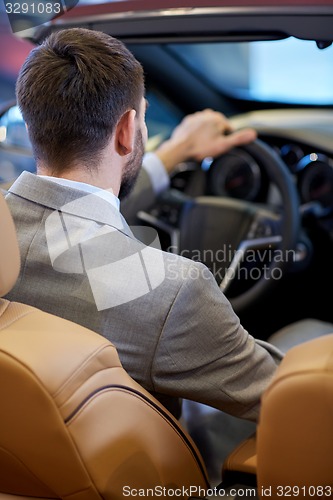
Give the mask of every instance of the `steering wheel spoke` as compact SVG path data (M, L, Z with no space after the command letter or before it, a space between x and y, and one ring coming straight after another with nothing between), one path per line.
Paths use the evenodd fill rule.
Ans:
M283 228L283 220L280 214L270 210L260 208L256 213L250 226L247 236L248 239L251 240L269 237L276 235L281 235Z
M237 250L235 251L234 256L219 286L220 286L221 290L225 293L230 286L237 275L240 267L242 263L245 259L248 251L253 250L269 249L271 250L277 248L281 243L282 239L282 235L273 235L271 236L266 236L242 241Z

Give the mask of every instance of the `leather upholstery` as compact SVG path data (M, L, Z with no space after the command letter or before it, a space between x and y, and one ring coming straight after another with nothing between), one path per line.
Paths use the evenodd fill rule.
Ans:
M156 487L177 488L196 486L203 488L208 486L205 467L196 446L174 417L156 400L132 379L121 366L115 347L105 338L85 328L32 307L0 299L0 500L23 498L61 498L71 500L124 499L123 487L128 486L127 490ZM16 256L16 242L7 208L0 195L1 234L1 251L0 272L3 293L7 292L9 284L15 282L13 268L19 266ZM11 273L5 273L5 266L11 267ZM12 266L7 264L14 254Z
M8 208L2 195L0 195L0 233L1 237L0 252L0 297L6 295L11 289L15 283L19 274L20 258L16 237L16 231Z
M295 497L307 499L325 497L331 497L333 493L333 426L333 334L327 334L323 336L303 343L292 348L287 352L269 386L263 394L259 422L255 435L245 440L225 459L222 470L223 487L238 484L253 486L256 478L258 497L263 500L269 498L277 500L282 497Z
M330 486L333 494L333 425L333 333L301 344L288 351L273 380L263 396L259 423L257 431L257 476L260 494L263 487L267 494L261 497L265 499L271 488L271 499L281 498L281 493L288 494L287 487L306 488L298 493L301 498L317 498L328 495L329 490L316 494L316 487ZM278 489L278 486L283 486L284 490Z
M225 487L230 484L233 485L234 483L255 485L256 483L257 464L256 441L256 436L252 435L240 443L227 457L223 464L222 471L222 482Z

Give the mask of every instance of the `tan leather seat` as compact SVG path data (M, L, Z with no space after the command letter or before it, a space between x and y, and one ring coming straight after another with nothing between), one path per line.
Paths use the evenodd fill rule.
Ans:
M289 497L307 499L333 497L333 341L333 334L328 334L293 347L286 354L271 383L263 395L259 423L257 427L256 436L248 439L232 452L223 465L222 473L224 485L240 483L250 487L257 483L258 496L263 500Z
M301 344L288 351L273 380L263 396L259 423L257 431L257 473L259 492L266 491L266 495L261 495L266 499L270 490L272 499L290 496L305 498L333 497L333 333Z
M189 487L208 488L207 477L203 461L193 441L169 413L125 372L121 365L115 347L103 337L82 327L29 306L0 299L0 500L25 498L59 498L71 500L123 499L140 490L150 491L150 498L159 497L163 488L175 490L184 488L183 498L189 496L186 491ZM15 230L4 199L0 195L0 295L5 295L16 281L19 268L19 257Z

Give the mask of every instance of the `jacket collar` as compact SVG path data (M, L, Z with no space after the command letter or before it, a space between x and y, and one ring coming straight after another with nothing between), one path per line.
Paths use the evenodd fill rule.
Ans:
M111 226L115 228L128 236L134 237L126 221L119 211L110 203L95 193L89 193L53 182L40 176L24 171L13 184L9 190L10 193L28 200L53 210L73 215L82 218L95 221L99 223Z

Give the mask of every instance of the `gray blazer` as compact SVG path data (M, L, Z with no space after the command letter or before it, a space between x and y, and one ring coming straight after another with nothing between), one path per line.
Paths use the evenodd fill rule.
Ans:
M157 250L153 235L147 234L152 244L148 247L136 239L121 214L109 203L98 196L60 185L25 171L12 186L6 198L18 229L18 235L22 258L21 273L16 285L6 298L27 303L85 326L103 335L115 344L124 367L132 377L157 397L171 410L177 398L192 399L218 408L236 416L253 420L257 419L261 394L269 382L282 356L278 350L263 341L256 340L245 331L230 304L217 285L213 276L203 264Z

